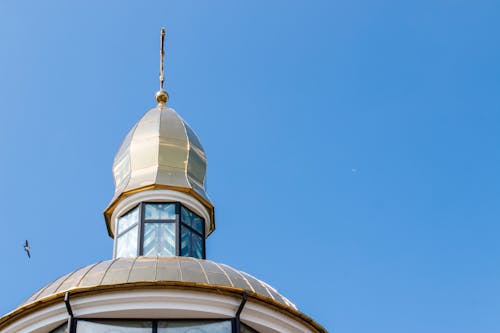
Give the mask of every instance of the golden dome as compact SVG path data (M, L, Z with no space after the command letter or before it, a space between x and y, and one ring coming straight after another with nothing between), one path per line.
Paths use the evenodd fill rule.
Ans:
M246 273L216 262L188 257L138 257L134 258L120 258L112 260L103 261L80 268L57 279L39 290L14 310L0 318L0 331L12 322L41 309L63 301L65 293L70 292L72 300L88 295L135 290L169 289L188 290L241 297L241 293L246 293L249 299L260 304L265 304L276 312L282 313L295 318L311 328L315 332L327 332L324 328L309 317L298 310L294 304L268 284Z
M252 295L257 295L295 310L296 306L272 287L266 283L244 272L235 269L227 265L214 262L210 260L205 260L188 257L138 257L134 258L121 258L104 261L81 268L63 276L41 289L26 300L21 307L67 291L74 291L91 287L108 286L139 283L148 282L167 285L169 281L172 286L191 286L196 285L214 289L227 287L235 291L244 291Z
M104 212L109 234L113 236L110 219L114 209L119 202L130 194L152 189L168 189L187 193L194 197L206 207L211 217L209 233L214 230L214 207L205 191L206 155L198 138L189 125L171 108L160 102L158 106L148 111L130 131L126 136L115 157L113 165L113 171L115 183L115 194L108 207Z

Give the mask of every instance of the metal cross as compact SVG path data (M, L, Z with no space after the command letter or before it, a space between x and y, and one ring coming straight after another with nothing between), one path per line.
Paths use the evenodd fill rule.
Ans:
M160 45L161 46L160 53L160 91L163 91L164 81L164 53L165 55L164 49L164 45L165 29L163 26L161 30Z

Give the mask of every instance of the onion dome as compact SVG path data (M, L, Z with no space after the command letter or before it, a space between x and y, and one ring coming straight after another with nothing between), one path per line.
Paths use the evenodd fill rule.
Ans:
M166 189L185 192L194 197L204 205L211 215L211 222L209 233L215 228L213 219L214 207L205 191L206 157L205 152L197 136L188 124L171 108L160 102L158 106L148 111L130 131L126 136L117 153L113 165L113 171L115 183L115 194L109 206L105 211L105 215L109 234L113 236L113 229L110 222L110 218L113 210L120 201L131 194L152 189Z

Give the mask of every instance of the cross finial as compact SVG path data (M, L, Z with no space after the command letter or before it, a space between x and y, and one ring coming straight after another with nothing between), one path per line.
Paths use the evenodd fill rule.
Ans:
M163 26L161 30L160 43L160 77L159 75L160 81L160 90L157 92L156 97L157 102L161 104L165 104L168 100L168 94L163 90L164 82L164 54L165 56L164 45L165 29Z

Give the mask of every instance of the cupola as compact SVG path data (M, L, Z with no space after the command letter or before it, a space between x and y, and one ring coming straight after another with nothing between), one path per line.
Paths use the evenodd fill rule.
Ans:
M161 35L160 68L160 89L156 95L157 106L146 112L125 137L114 159L113 170L115 185L115 193L104 214L109 235L115 239L114 257L149 256L188 256L205 259L204 239L215 229L214 218L214 207L205 191L206 155L198 137L192 129L179 115L175 110L167 106L169 95L163 90L164 80L163 62L164 58L164 29Z

